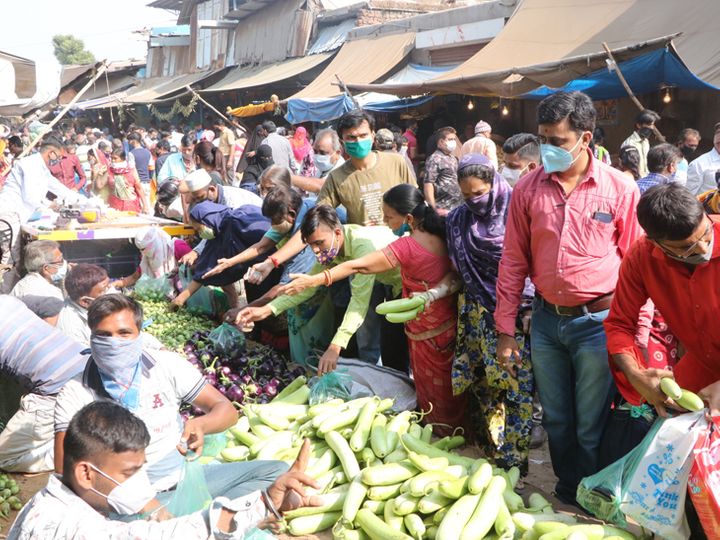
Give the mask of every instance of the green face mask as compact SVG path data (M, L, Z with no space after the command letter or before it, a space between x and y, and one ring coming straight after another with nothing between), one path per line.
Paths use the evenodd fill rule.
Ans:
M203 225L201 230L198 233L201 239L207 240L211 240L215 238L215 233L213 229L207 226Z
M349 156L353 158L359 159L363 159L368 156L372 149L373 139L361 139L357 141L343 141L344 143L345 149Z

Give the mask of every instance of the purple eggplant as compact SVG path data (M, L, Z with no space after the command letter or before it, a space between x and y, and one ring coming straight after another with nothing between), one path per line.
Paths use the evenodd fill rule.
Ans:
M242 388L234 384L227 389L225 394L230 400L235 402L242 403L244 399L245 393Z

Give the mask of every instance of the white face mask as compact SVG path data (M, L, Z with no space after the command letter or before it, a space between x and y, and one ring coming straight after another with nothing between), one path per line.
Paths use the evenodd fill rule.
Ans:
M447 151L451 153L455 151L457 147L457 142L454 139L446 141L446 145Z
M91 491L107 499L109 506L117 513L123 515L131 515L139 513L155 496L157 491L151 485L145 466L123 482L118 482L95 466L91 463L90 465L94 470L117 485L106 495L92 488Z
M292 228L293 225L289 222L288 221L284 221L281 223L276 225L272 225L271 228L279 233L284 235L288 233Z
M508 183L512 187L516 186L515 185L522 176L526 170L527 166L521 169L512 169L506 166L501 170L501 175Z

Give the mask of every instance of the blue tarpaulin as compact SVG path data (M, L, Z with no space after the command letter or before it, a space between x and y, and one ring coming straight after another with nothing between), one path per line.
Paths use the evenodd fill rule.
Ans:
M305 99L290 99L287 103L287 112L285 116L286 120L292 125L310 121L316 122L325 121L338 118L355 107L350 98L344 94L333 98Z
M618 67L635 94L642 94L659 91L663 87L668 87L688 89L704 89L719 90L715 87L706 83L694 75L675 54L665 47L620 63ZM627 93L621 83L616 73L603 68L584 77L572 81L560 88L551 88L543 86L520 97L527 99L541 99L558 91L582 91L595 100L613 99L627 97Z

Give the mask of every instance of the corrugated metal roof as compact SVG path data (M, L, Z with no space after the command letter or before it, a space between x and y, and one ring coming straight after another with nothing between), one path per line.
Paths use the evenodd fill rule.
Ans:
M317 37L306 53L308 54L317 54L332 51L342 46L347 37L347 33L355 27L355 19L351 18L343 21L336 25L329 26L320 30Z
M212 70L202 72L189 74L177 77L170 77L146 79L137 87L132 90L121 100L128 103L148 104L160 100L160 98L171 95L184 90L186 86L190 86L199 82L218 72Z

